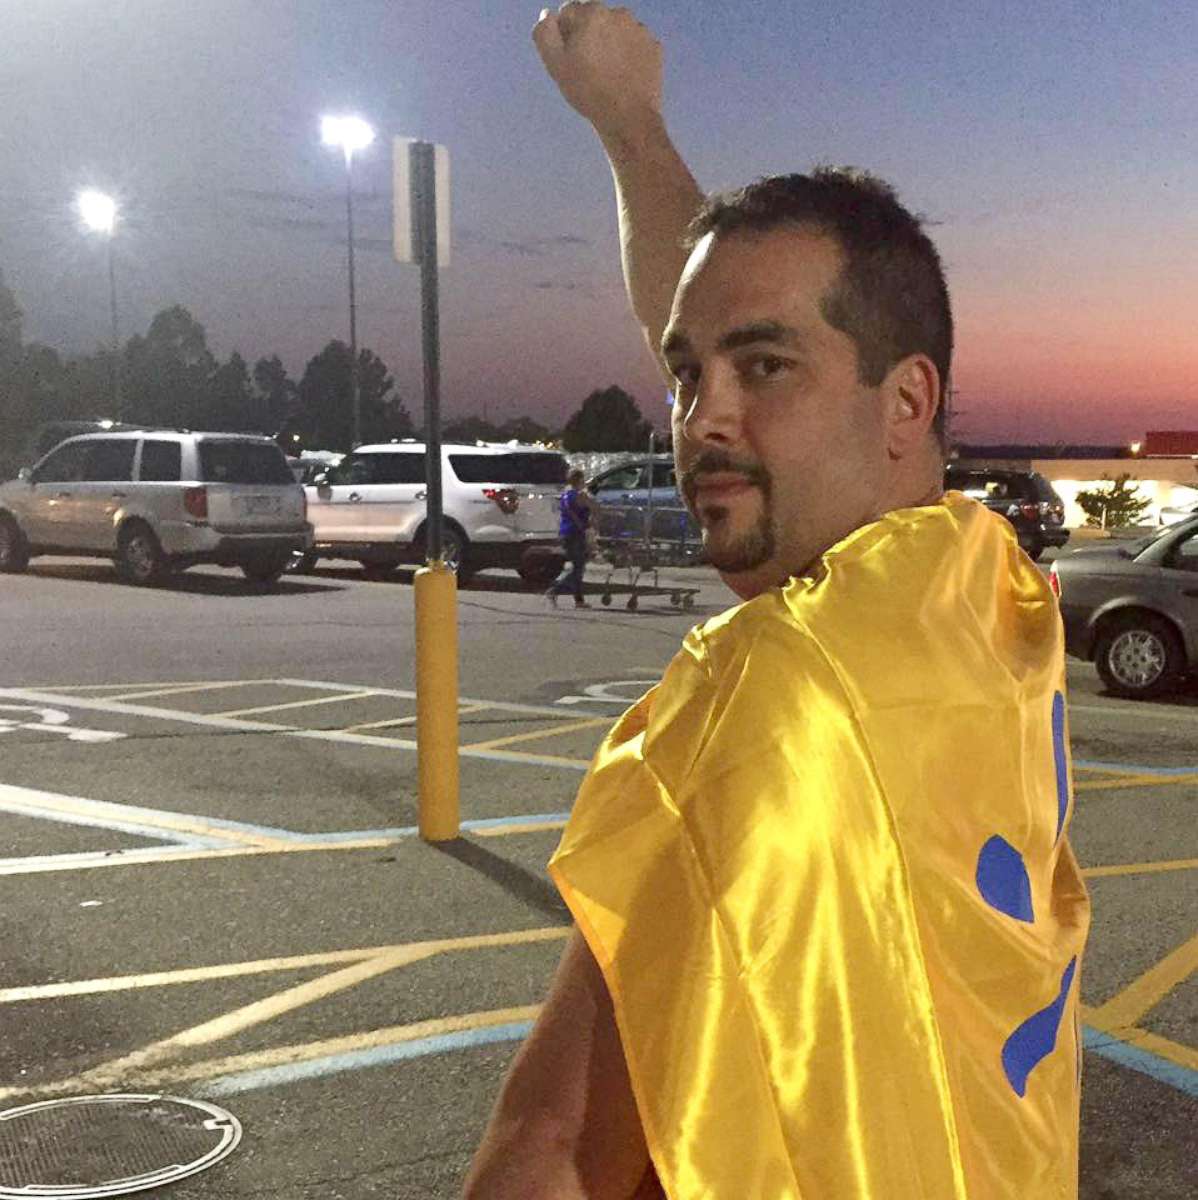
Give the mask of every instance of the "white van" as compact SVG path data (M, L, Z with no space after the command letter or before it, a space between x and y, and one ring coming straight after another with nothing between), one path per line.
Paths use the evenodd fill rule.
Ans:
M449 444L442 446L443 555L462 577L489 567L514 568L529 583L549 582L560 568L558 497L565 486L567 460L558 452L530 446ZM427 494L424 444L413 440L358 447L307 488L308 514L314 530L313 546L303 565L309 566L317 557L358 560L371 578L384 578L402 564L423 562Z

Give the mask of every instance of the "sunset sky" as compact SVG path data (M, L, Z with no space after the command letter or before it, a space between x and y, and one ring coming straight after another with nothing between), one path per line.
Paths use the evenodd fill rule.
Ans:
M454 265L442 276L445 411L562 420L590 390L615 382L634 393L651 419L664 420L664 390L627 311L620 282L610 179L596 141L547 80L528 38L539 5L502 0L36 0L0 0L0 266L26 312L26 335L69 352L90 349L108 336L103 247L78 232L71 199L82 184L115 190L126 208L117 248L123 333L143 332L156 309L182 302L203 322L218 356L279 353L294 375L330 337L347 337L342 161L319 143L320 114L357 111L382 133L418 136L448 145L453 168ZM1132 440L1150 428L1198 428L1198 6L1160 3L881 3L648 0L633 8L666 45L666 112L678 144L706 189L828 161L867 167L893 182L909 205L929 217L947 267L959 327L955 380L966 440ZM359 342L383 355L412 411L420 409L418 275L390 257L390 139L357 159Z

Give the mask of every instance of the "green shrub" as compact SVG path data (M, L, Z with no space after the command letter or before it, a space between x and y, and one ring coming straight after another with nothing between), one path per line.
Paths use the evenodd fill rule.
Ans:
M1151 504L1151 500L1140 495L1130 473L1117 475L1112 481L1105 473L1102 479L1110 481L1093 489L1080 490L1075 497L1079 506L1086 514L1086 524L1091 527L1120 528L1135 524Z

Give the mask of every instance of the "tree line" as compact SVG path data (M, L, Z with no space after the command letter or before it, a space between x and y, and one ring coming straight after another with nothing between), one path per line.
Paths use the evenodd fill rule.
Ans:
M23 337L23 313L0 271L0 457L9 468L37 428L49 421L114 419L138 425L264 434L277 437L286 449L348 450L352 439L351 351L347 344L334 338L308 361L298 381L291 378L278 355L260 357L251 365L237 350L220 362L209 347L204 326L184 306L176 305L156 313L145 333L130 337L114 356L110 347L71 357ZM573 451L645 449L651 428L631 395L614 386L592 392L559 431L524 415L493 423L475 415L448 419L442 431L446 440L551 442ZM357 355L362 441L375 442L422 435L382 358L363 347ZM114 411L114 372L119 385L120 411Z

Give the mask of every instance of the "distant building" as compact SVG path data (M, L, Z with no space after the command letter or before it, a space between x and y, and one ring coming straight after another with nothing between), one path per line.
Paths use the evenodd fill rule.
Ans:
M1101 459L1105 460L1134 456L1131 448L1126 445L1023 444L992 444L986 445L962 443L953 447L953 458L965 461L1004 463L1020 462L1029 463L1033 460L1058 459L1078 460Z
M1145 456L1164 456L1168 457L1183 456L1198 456L1198 431L1148 431L1145 436L1142 451Z

